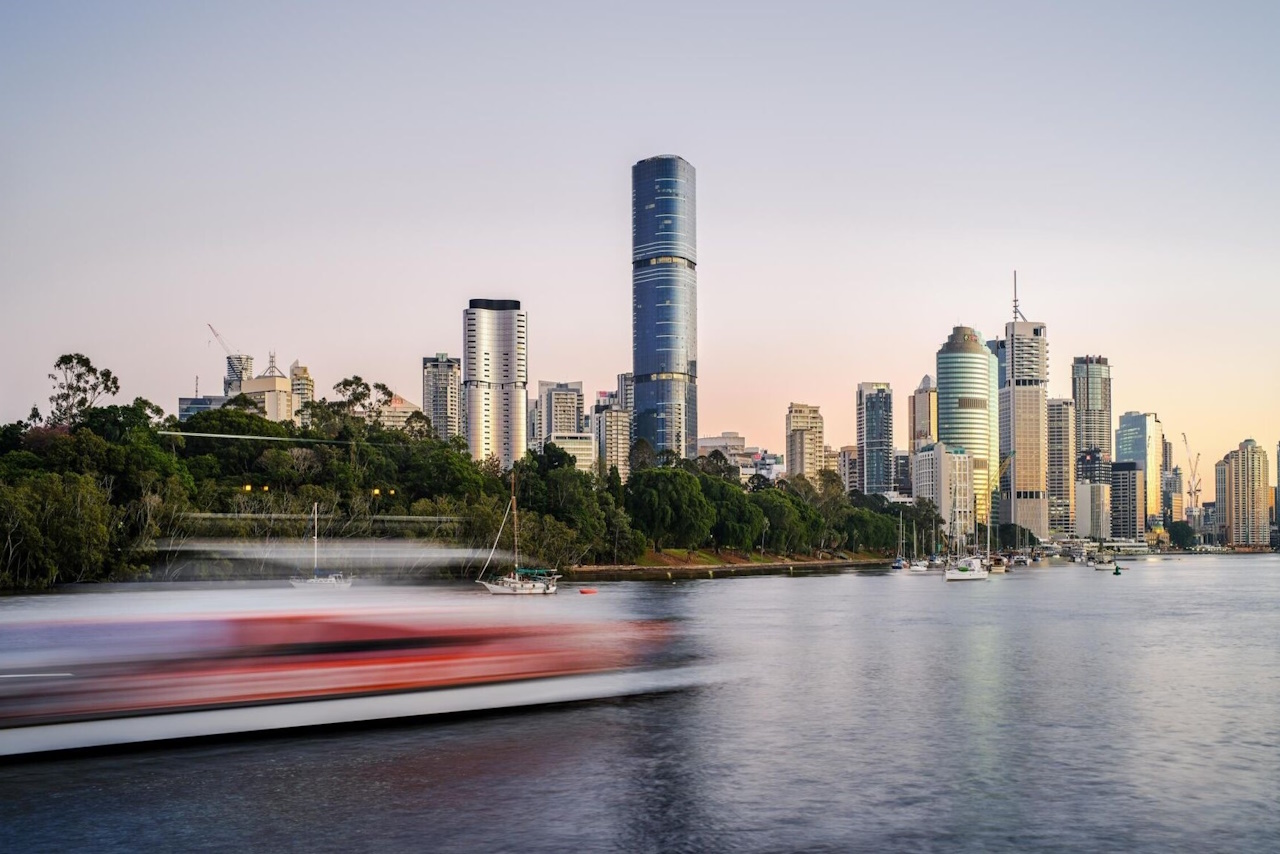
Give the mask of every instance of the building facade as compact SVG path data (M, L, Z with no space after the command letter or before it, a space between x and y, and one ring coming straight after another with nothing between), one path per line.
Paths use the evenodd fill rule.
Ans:
M1111 372L1108 358L1101 356L1081 356L1073 358L1072 371L1072 396L1075 406L1077 447L1082 450L1097 448L1108 462L1113 460L1113 430ZM1109 478L1102 482L1109 484Z
M1103 541L1111 537L1111 486L1109 482L1089 481L1077 481L1076 489L1075 537ZM1107 469L1109 477L1110 465Z
M309 372L308 368L296 360L291 364L289 373L293 398L293 403L298 422L303 426L308 426L310 422L310 413L305 409L308 404L315 401L315 383Z
M1116 462L1111 465L1111 539L1136 540L1145 540L1146 501L1145 490L1146 481L1144 471L1137 462Z
M976 530L974 514L975 502L972 456L963 449L948 447L945 443L939 442L924 447L913 455L912 474L912 493L916 499L925 498L933 503L942 519L943 527L949 537L961 536L970 540Z
M916 390L909 399L908 427L910 435L909 453L913 454L925 446L938 441L938 388L931 376L925 374Z
M1055 398L1049 400L1047 406L1048 456L1047 483L1049 506L1049 528L1051 533L1074 535L1075 494L1077 451L1075 443L1076 421L1075 402L1070 398Z
M869 382L858 384L856 396L857 441L860 476L860 489L865 494L882 494L896 491L893 438L893 404L892 391L889 383Z
M583 429L585 398L582 382L559 382L539 381L538 386L538 397L541 422L540 434L546 436L555 433L576 433Z
M508 469L525 454L527 445L527 316L516 300L472 299L464 313L463 379L468 446L474 460L496 458L503 469Z
M241 381L239 393L245 395L254 401L265 418L272 421L298 423L291 379L277 367L274 354L270 354L268 368L259 376Z
M596 470L597 456L594 435L590 432L575 431L560 433L554 432L545 435L543 445L544 449L548 444L553 444L573 457L575 462L575 468L586 473L592 473Z
M597 459L602 477L607 475L611 468L616 467L621 478L625 482L629 477L629 454L631 443L631 410L615 403L597 404L592 413L592 431L594 435Z
M841 480L844 490L846 494L860 487L858 460L858 450L856 445L849 445L840 447L837 453L836 471Z
M824 443L824 423L818 407L807 404L792 402L788 408L786 419L787 448L785 453L787 477L803 475L816 486L819 472L825 464Z
M975 510L977 523L986 525L991 516L998 447L998 424L996 358L983 343L981 335L974 328L956 326L936 355L938 421L937 426L939 441L950 447L964 448L971 458L974 475Z
M223 381L223 396L230 398L242 393L242 382L253 378L253 356L244 354L234 354L226 356L226 375Z
M1154 530L1162 527L1161 502L1161 475L1164 447L1162 426L1156 414L1131 411L1120 416L1115 442L1115 462L1135 462L1143 469L1145 481L1144 487L1146 530Z
M989 342L989 347L997 355L1000 384L999 423L999 442L1001 465L1007 460L1009 465L1000 479L1000 523L1017 525L1030 531L1041 540L1049 535L1047 478L1048 464L1047 396L1048 372L1048 346L1046 325L1023 320L1006 323L1004 339Z
M1225 493L1215 496L1217 505L1225 511L1225 545L1237 548L1264 548L1270 544L1269 502L1269 466L1266 451L1250 438L1225 456Z
M449 439L455 436L464 435L462 391L462 363L460 358L449 357L447 353L438 353L433 357L424 357L422 361L423 375L422 410L429 419L436 434L442 439Z
M697 422L696 201L694 168L680 157L665 155L642 160L632 167L633 384L635 437L644 439L658 452L669 449L685 457L696 456Z

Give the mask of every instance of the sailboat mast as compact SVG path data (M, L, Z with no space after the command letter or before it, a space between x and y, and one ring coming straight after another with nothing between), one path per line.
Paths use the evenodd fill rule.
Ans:
M511 506L513 526L513 536L514 568L518 569L520 564L518 538L519 531L516 495L516 473L513 467L511 481L512 487L511 502Z
M318 574L318 502L313 502L313 574Z

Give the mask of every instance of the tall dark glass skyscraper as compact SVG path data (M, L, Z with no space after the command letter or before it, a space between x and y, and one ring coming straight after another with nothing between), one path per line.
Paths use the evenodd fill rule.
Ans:
M695 169L678 156L662 155L637 162L632 169L634 439L646 439L656 451L672 450L686 457L697 456L696 222Z

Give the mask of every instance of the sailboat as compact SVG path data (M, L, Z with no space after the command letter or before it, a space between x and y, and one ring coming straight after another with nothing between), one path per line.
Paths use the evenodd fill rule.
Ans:
M952 491L950 533L954 533L955 557L947 563L944 573L944 580L948 582L970 580L988 580L988 569L980 555L964 555L965 547L958 529L956 510L958 505L957 484L953 478Z
M318 501L313 506L313 572L311 577L296 576L290 579L290 583L294 588L303 589L347 589L352 585L353 578L345 576L342 572L321 575L318 566Z
M489 556L476 582L484 586L493 595L548 595L557 593L557 582L562 576L547 569L520 567L518 533L519 531L515 492L515 473L512 472L512 494ZM484 576L496 550L499 539L508 516L513 520L513 541L514 561L511 573L486 581Z
M913 520L913 539L912 558L907 569L911 572L927 572L929 568L928 562L920 557L918 552L917 527Z
M908 563L904 555L904 523L901 511L899 517L899 534L897 555L890 568L896 570L907 569Z

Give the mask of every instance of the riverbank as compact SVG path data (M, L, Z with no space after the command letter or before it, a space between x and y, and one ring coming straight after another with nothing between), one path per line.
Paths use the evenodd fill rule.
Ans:
M819 560L811 559L781 559L749 562L695 563L672 562L660 565L621 565L579 566L560 570L565 580L573 582L675 580L701 578L718 578L742 576L821 574L852 568L878 569L888 569L890 561L881 556L857 555L845 558Z

